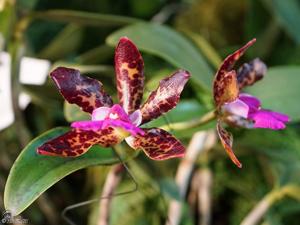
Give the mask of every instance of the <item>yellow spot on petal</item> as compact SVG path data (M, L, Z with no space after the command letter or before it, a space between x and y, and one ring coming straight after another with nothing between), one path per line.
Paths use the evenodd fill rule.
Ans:
M136 68L130 68L128 63L122 63L121 68L121 70L126 70L128 72L128 76L130 79L134 79L134 75L139 73L138 69Z

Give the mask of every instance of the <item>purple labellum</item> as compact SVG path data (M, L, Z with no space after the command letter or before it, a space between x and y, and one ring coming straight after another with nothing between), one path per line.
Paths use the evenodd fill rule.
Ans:
M263 109L261 110L257 110L256 112L252 112L248 115L248 119L249 119L254 121L254 128L264 128L268 129L277 130L283 129L286 127L285 122L286 124L289 120L289 117L286 115L278 112L274 112L269 110L265 110Z
M140 124L135 124L131 121L129 116L125 113L124 109L119 105L115 104L112 108L102 107L99 108L94 110L92 114L92 120L90 121L82 121L72 122L71 127L80 129L84 130L88 130L97 131L109 128L109 127L116 128L120 128L134 136L138 134L143 135L144 131L138 127L136 127ZM137 110L135 117L142 117L137 115L139 113L138 112Z
M260 109L261 105L261 103L259 99L251 95L243 93L239 94L239 97L238 97L240 101L242 101L246 104L247 104L249 108L249 112L252 112L257 110Z
M261 104L259 100L255 97L248 94L240 94L237 100L222 106L222 110L226 113L223 113L228 116L228 120L232 124L236 123L236 125L241 126L249 128L251 123L253 128L264 128L276 130L283 129L285 128L285 123L289 122L289 117L286 115L281 113L275 112L269 110L261 109ZM249 122L248 124L244 119L248 120Z
M246 103L239 99L236 100L232 102L228 103L227 103L222 106L222 111L226 112L224 113L226 114L235 115L243 118L247 118L248 117L249 107Z

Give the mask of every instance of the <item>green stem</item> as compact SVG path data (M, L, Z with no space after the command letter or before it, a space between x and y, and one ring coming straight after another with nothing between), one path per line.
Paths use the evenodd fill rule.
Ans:
M193 128L201 126L206 124L210 122L215 119L217 115L215 110L214 110L207 113L201 117L196 119L191 120L182 122L173 123L159 127L165 130L184 130Z

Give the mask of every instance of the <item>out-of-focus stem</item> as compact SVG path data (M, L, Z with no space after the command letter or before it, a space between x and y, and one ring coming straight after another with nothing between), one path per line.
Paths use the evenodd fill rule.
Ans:
M211 148L215 143L216 139L215 132L211 131L202 131L194 134L187 148L185 156L179 165L177 171L175 180L178 187L181 198L184 198L186 194L189 185L192 172L197 159L200 153ZM181 203L176 200L172 200L169 205L168 218L166 225L177 225L180 223L181 215Z
M19 20L15 25L14 34L10 43L10 52L12 60L11 67L11 79L12 101L13 109L15 117L15 121L14 123L16 130L16 134L22 148L26 146L26 144L30 141L31 137L30 133L26 125L24 118L23 113L19 106L19 95L21 91L21 85L19 79L20 67L21 59L24 53L24 47L22 43L23 39L23 35L29 23L28 19L25 17Z
M159 127L165 130L182 130L189 129L203 125L207 124L208 123L216 118L216 111L214 110L215 111L211 111L199 118L183 122L173 123Z
M212 176L212 172L207 168L201 168L203 169L199 169L197 173L198 179L197 178L198 184L198 206L199 216L200 218L198 222L198 225L207 225L211 224L211 193L213 180Z
M262 218L267 212L273 204L287 196L293 197L300 201L300 187L298 186L292 185L288 185L279 189L275 189L269 193L261 200L258 203L243 220L240 225L254 225L259 223Z
M120 182L122 175L123 170L124 172L124 167L122 164L118 164L113 166L112 165L111 169L108 174L106 179L102 193L102 196L106 198L105 199L101 199L99 203L99 210L98 225L108 225L109 223L110 208L112 199L112 197L117 187Z

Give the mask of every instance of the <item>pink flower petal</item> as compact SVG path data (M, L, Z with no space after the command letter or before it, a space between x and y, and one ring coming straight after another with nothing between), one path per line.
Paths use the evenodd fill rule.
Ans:
M93 109L92 116L92 120L95 121L104 120L108 115L110 111L110 108L108 107L98 107L100 108L96 108L94 111Z
M139 126L141 124L142 120L142 115L141 110L137 110L133 112L129 117L130 121L136 126Z
M123 129L129 132L131 135L136 136L137 134L142 135L144 135L145 132L140 128L136 126L130 122L126 122L121 120L112 120L108 119L104 121L103 128L104 130L107 127L111 126L112 127L118 127Z
M109 115L108 115L110 119L116 119L124 121L130 122L129 116L127 114L124 110L119 104L115 104L110 110Z
M247 118L248 117L249 107L247 104L242 101L238 99L234 101L229 103L225 103L222 107L222 111L223 110L228 113L232 115L235 115L243 118Z
M103 120L101 121L78 121L71 123L71 127L74 128L78 128L82 130L87 130L98 131L102 129L103 125Z
M278 130L283 129L286 127L285 122L286 124L289 120L289 118L287 115L277 112L275 112L267 110L259 110L248 115L248 119L250 119L254 121L254 128L265 128L274 130Z
M245 103L249 106L249 113L255 111L259 109L261 105L261 103L259 99L251 95L243 93L242 92L239 96L239 99Z

